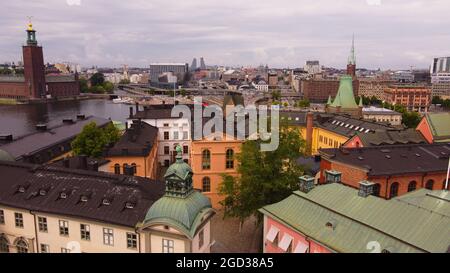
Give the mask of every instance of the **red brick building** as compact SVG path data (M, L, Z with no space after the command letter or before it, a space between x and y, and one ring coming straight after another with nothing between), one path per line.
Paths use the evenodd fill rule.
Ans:
M327 101L329 97L336 97L339 87L340 81L336 79L309 79L301 81L301 89L303 93L305 99L307 99L312 102L322 103ZM356 97L359 93L359 81L355 79L353 82L353 90Z
M395 85L391 85L385 89L384 93L384 97L385 101L391 104L399 105L403 105L410 111L427 112L431 104L432 96L432 91L430 87L421 85L409 85L397 84Z
M49 76L46 80L43 52L42 47L38 45L36 38L36 32L33 28L32 24L30 23L27 30L27 42L23 47L24 75L15 75L4 77L0 77L0 98L16 99L20 100L48 98L48 96L52 97L75 96L80 94L80 88L78 80L78 75L66 75L62 77L56 76Z
M427 144L415 145L383 146L351 149L342 148L340 149L324 149L319 151L322 157L321 168L320 184L327 184L330 177L336 174L342 176L338 179L344 184L354 188L359 188L360 181L369 181L375 183L374 195L387 199L390 199L423 188L434 190L441 190L445 189L446 177L450 153L450 144L445 143L429 145Z

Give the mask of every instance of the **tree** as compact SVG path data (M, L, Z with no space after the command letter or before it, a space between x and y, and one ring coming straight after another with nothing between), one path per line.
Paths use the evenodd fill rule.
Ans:
M79 79L80 89L81 93L88 93L89 91L88 82L85 78L81 78Z
M402 116L403 124L408 128L416 128L419 124L421 120L421 119L420 115L416 112L404 112Z
M119 84L130 84L130 80L128 79L124 79L120 80Z
M281 99L281 92L278 90L276 90L272 92L272 100L277 101Z
M297 106L303 108L310 107L310 101L307 99L303 100L298 101Z
M186 90L185 89L181 89L180 91L180 95L183 97L187 96L186 95Z
M105 91L105 92L110 93L112 93L114 90L114 84L108 81L105 81L102 86Z
M101 73L96 73L91 76L90 81L92 86L102 86L105 81L104 75Z
M442 97L437 96L433 96L432 103L432 104L436 106L436 105L441 104L443 104L444 101L440 98Z
M243 223L246 219L252 215L256 215L260 221L262 219L256 211L266 205L279 202L289 196L292 192L297 187L298 179L303 173L302 167L296 164L296 159L303 154L301 151L305 147L299 131L295 129L289 129L284 125L280 130L280 144L277 150L269 152L261 152L260 147L261 141L249 140L242 145L241 153L237 156L239 177L234 177L226 174L222 175L223 181L219 189L220 194L225 197L221 203L224 208L224 217L237 217Z
M84 155L92 157L99 157L102 155L104 147L108 144L117 142L120 137L118 129L111 123L103 129L98 127L94 121L84 127L82 131L71 144L73 151L74 155Z

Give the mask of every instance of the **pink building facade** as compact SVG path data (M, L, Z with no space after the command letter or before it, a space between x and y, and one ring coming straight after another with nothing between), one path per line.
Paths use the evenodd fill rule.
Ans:
M264 253L332 253L333 251L322 245L311 238L310 238L280 221L277 221L266 215L264 215L264 242L263 249Z

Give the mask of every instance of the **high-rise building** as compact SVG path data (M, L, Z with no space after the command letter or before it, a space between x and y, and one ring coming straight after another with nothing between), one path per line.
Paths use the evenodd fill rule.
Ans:
M195 57L192 62L192 64L190 70L193 71L197 70L197 60Z
M206 70L207 69L206 66L203 56L202 58L201 56L200 61L200 69L202 70Z
M157 83L160 76L165 73L170 72L177 76L178 79L184 79L185 74L189 71L189 67L187 63L153 63L151 64L150 65L150 81L154 83Z
M435 58L431 67L430 71L431 75L432 89L432 96L439 96L446 99L450 97L450 57L442 57L440 58Z
M319 61L315 60L317 61L307 61L304 67L304 71L308 72L308 74L316 74L321 73L321 67Z

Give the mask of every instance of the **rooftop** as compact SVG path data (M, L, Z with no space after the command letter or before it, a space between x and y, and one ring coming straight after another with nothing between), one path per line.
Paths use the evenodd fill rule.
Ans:
M406 130L379 130L365 134L366 133L358 133L357 135L362 143L364 147L374 146L389 145L419 144L426 144L427 142L423 137L421 133L420 133L414 129L408 129Z
M67 120L59 125L47 129L23 136L17 138L13 141L0 146L0 150L7 154L15 160L21 160L24 155L31 155L45 149L73 139L82 131L83 127L92 122L94 122L100 127L105 126L112 121L99 117L90 116L82 119Z
M450 113L430 113L425 116L429 125L433 135L434 136L436 141L450 141Z
M450 144L443 144L431 144L382 146L359 148L321 149L320 153L324 159L342 163L361 168L366 169L369 176L401 175L409 173L440 172L446 172L447 170L450 153Z
M165 187L164 183L143 178L70 169L13 162L0 162L0 172L4 178L0 184L0 205L34 211L87 219L130 227L134 227L144 220L146 213L153 203L163 196Z
M156 140L158 136L158 128L157 128L139 120L135 120L131 125L125 132L119 141L111 148L105 151L104 157L115 156L148 156L151 151Z
M360 197L357 190L341 184L334 183L316 187L307 194L299 191L295 192L289 197L278 203L266 206L259 211L264 214L323 244L336 252L357 253L367 253L372 250L367 248L369 242L376 242L380 244L382 250L401 253L411 253L420 252L443 253L448 251L450 244L450 197L449 191L430 191L423 189L392 200L385 200L374 196Z

